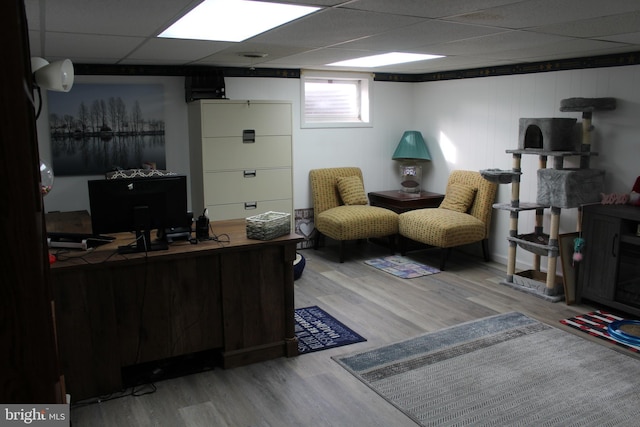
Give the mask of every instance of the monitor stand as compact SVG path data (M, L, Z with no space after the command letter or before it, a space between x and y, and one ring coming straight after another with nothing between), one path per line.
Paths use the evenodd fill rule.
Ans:
M168 249L167 243L163 241L151 241L150 232L150 214L148 206L135 206L133 214L136 227L136 238L135 245L120 246L118 249L119 254L135 253L155 251Z
M132 245L118 246L118 254L128 254L135 253L156 251L163 250L167 250L168 246L167 242L157 240L152 242L150 236L150 230L136 230L136 244Z

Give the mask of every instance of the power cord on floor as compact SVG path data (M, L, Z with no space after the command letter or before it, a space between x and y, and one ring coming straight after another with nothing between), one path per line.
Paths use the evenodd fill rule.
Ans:
M72 409L102 403L127 397L139 397L155 393L158 389L154 383L148 383L142 385L134 386L121 391L120 393L113 393L106 395L77 402L70 405ZM150 389L146 391L143 391L145 387Z

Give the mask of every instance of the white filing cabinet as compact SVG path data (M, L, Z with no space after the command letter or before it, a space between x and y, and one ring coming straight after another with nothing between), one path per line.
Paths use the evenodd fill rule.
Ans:
M192 207L195 217L199 216L207 208L210 220L244 218L269 211L287 212L293 219L292 174L292 116L291 103L286 101L221 100L197 100L189 104L189 131Z

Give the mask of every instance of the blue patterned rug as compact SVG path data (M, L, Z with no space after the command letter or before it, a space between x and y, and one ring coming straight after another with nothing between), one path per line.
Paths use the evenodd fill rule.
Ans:
M298 340L298 349L300 354L309 353L365 341L367 340L334 318L323 310L316 306L310 307L295 309L295 335Z
M620 426L636 425L640 415L638 399L639 360L571 333L541 323L520 313L511 312L476 320L423 335L401 342L354 354L333 357L339 364L386 400L422 426L542 426L595 425Z
M414 261L409 258L401 256L388 256L383 258L378 258L364 261L364 263L398 277L408 279L439 273L439 269Z

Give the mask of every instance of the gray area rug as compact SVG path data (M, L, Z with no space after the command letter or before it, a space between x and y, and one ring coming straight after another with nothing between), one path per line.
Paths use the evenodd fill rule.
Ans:
M481 319L430 333L402 342L355 354L333 357L339 364L419 424L425 426L622 426L638 425L640 418L640 361L600 345L514 312Z

